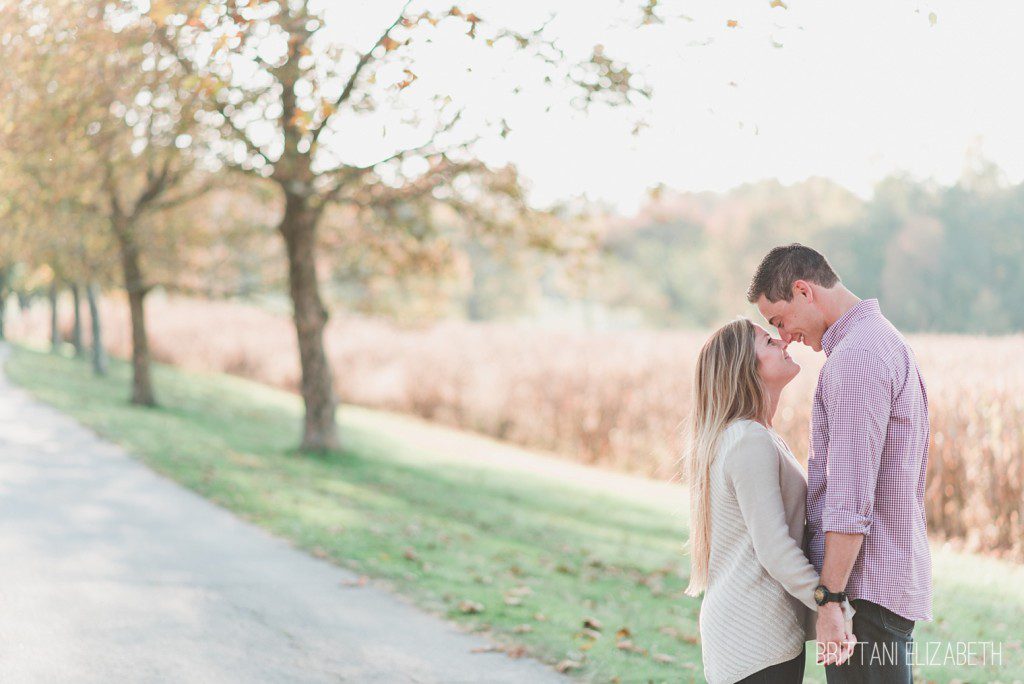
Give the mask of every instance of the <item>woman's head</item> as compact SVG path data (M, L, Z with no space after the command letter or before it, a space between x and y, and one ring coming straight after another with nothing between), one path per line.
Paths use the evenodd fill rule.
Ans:
M788 343L781 339L772 337L765 329L760 326L752 324L755 331L755 347L757 358L757 371L766 389L770 391L778 392L799 373L800 367L790 356L787 351Z
M758 342L755 325L746 318L740 318L721 327L712 334L702 347L697 358L693 390L693 425L704 427L721 426L736 418L763 419L767 406L765 387L758 372Z
M749 419L764 423L768 421L771 403L770 392L781 390L799 371L799 367L789 356L781 340L773 339L764 329L745 318L738 318L715 331L706 342L698 355L692 392L690 424L685 456L691 508L690 526L691 577L687 592L695 596L706 587L708 558L710 551L710 467L716 455L722 431L734 420Z

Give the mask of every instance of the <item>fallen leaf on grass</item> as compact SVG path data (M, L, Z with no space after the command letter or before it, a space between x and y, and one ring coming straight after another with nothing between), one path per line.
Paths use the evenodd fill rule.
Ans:
M573 669L578 669L583 665L579 661L569 660L567 659L560 662L555 666L557 671L561 673L565 673Z
M629 651L643 655L647 655L648 651L644 648L635 645L631 639L624 639L617 642L616 647L620 650Z
M484 612L484 608L483 604L469 600L464 600L460 602L458 607L461 612L465 614L472 614Z
M513 630L514 633L527 633L533 631L532 625L526 624L519 624L514 627Z
M602 625L598 619L591 617L589 617L584 619L582 627L599 631L602 629Z
M670 626L664 626L658 629L660 633L664 634L686 643L695 644L699 643L699 637L695 635L680 632L677 628Z

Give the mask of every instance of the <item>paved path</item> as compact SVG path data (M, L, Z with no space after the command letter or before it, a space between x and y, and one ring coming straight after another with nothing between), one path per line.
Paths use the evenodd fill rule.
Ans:
M375 586L349 587L355 574L309 556L152 471L117 447L8 383L0 371L0 683L29 682L331 682L558 683L568 679L531 659L512 659L501 653L472 653L473 649L490 645L484 638L460 632L454 625L415 609L411 604ZM0 345L0 366L9 350Z

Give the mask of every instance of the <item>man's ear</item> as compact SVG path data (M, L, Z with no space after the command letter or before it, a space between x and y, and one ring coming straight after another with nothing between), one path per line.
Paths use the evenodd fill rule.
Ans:
M808 302L814 302L814 291L811 284L807 281L798 279L792 284L792 291L794 296L802 296L806 298Z

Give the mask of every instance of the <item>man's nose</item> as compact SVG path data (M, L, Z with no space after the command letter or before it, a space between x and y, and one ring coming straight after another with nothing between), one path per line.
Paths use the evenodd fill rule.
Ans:
M780 332L780 337L784 344L788 346L788 344L792 341L793 337L789 334L785 332Z

